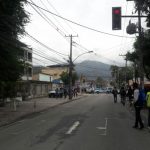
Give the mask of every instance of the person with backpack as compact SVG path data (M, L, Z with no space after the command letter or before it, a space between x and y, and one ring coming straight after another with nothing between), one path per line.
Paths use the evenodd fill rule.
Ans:
M126 91L124 87L122 86L120 90L121 104L122 102L123 106L125 106L126 98Z
M146 101L146 105L148 109L148 128L150 131L150 91L147 92Z
M135 109L135 123L133 127L134 128L138 128L139 127L139 129L143 129L144 127L144 125L141 118L141 111L144 105L144 103L146 99L144 88L143 90L142 88L138 90L137 86L136 89L134 91L134 95L135 101L134 105ZM139 124L140 126L140 127L138 126Z

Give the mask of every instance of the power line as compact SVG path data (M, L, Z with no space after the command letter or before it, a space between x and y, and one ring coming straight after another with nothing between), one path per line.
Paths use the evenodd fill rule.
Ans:
M120 64L120 63L115 61L115 60L110 59L99 54L95 53L97 57L100 57L105 59L113 63L113 64L117 64L115 63Z
M58 54L58 55L62 57L62 54L64 56L68 56L68 55L61 53L47 46L32 36L26 32L27 36L31 38L33 40L38 43L42 46L48 49L48 50Z
M118 35L113 34L105 32L92 28L78 23L63 17L54 13L39 6L31 2L27 1L28 3L37 7L40 9L41 9L47 12L60 18L67 21L79 26L93 31L96 32L107 35L112 36L120 37L123 38L121 37L128 38L136 38L134 37L130 37Z
M59 13L55 8L50 2L51 1L47 0L48 4L53 8L58 15L61 15ZM69 22L63 21L67 24L65 25L69 25L68 26L72 31L76 33L73 29L68 23ZM48 9L47 8L47 10L48 10Z
M55 20L66 33L69 34L66 30L54 16L53 17ZM40 1L44 7L48 10L47 6L46 6L42 0L40 0Z
M38 10L35 9L32 5L30 4L31 7L51 26L54 28L62 37L65 38L66 41L67 39L65 38L65 33L62 31L39 8L37 8ZM35 3L33 3L34 5ZM40 10L38 11L38 10ZM39 12L39 11L41 11ZM43 17L43 16L45 16ZM46 17L44 18L44 17ZM52 23L50 24L50 23ZM53 24L51 25L51 24ZM54 25L52 26L52 25ZM32 0L31 0L32 1ZM41 12L41 13L40 12ZM54 27L53 27L54 26Z
M58 62L62 63L66 63L60 60L56 59L55 59L51 57L50 57L46 54L42 52L41 51L34 48L32 48L35 52L41 55L47 55L42 57L45 57L49 59L58 63Z

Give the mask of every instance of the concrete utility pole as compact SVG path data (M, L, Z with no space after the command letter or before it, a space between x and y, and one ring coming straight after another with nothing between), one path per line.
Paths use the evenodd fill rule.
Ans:
M70 35L65 37L70 37L70 50L69 63L69 98L71 101L72 97L72 72L73 68L72 55L72 39L73 37L77 37L78 36L74 36Z

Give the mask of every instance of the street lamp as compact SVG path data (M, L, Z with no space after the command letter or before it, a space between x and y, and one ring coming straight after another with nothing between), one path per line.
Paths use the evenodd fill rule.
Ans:
M76 57L73 61L73 62L78 58L83 55L89 53L93 53L93 51L88 51L86 52L81 54Z
M69 98L71 101L72 97L72 75L73 63L76 59L83 55L88 53L92 53L94 51L88 51L84 53L83 53L78 56L72 61L72 52L69 59Z

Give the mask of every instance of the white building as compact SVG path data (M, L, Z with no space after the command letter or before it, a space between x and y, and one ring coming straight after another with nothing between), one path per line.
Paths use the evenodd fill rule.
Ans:
M26 80L32 80L33 67L32 66L32 49L30 48L24 48L23 54L21 55L23 55L22 58L25 63L24 74L22 77L22 80L28 81Z

